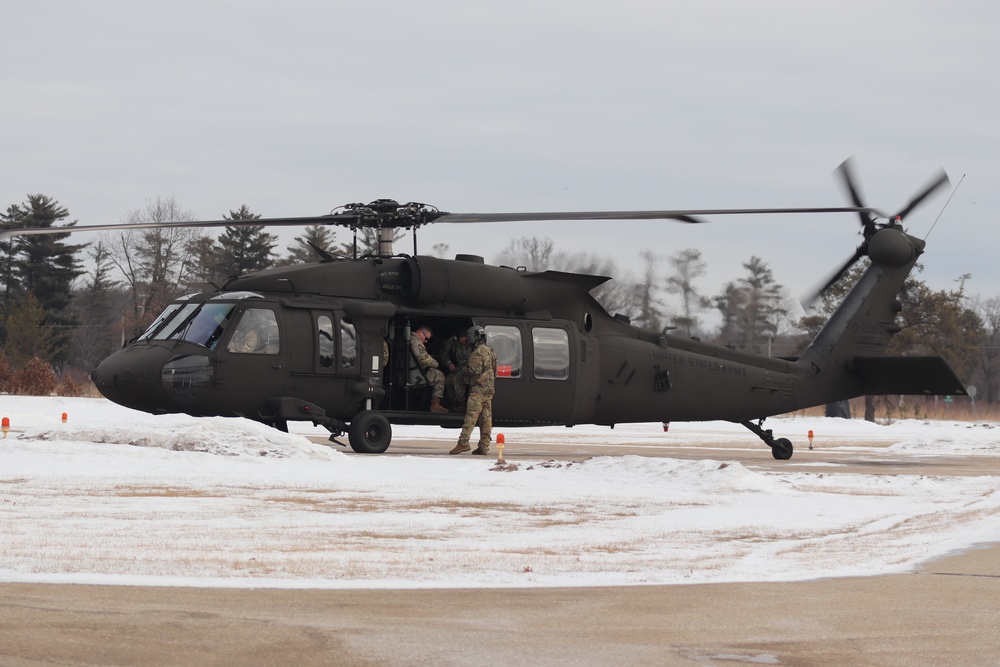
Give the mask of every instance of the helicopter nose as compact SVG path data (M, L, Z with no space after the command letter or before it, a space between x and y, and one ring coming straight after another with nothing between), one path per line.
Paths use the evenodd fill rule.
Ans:
M116 352L99 364L92 374L92 380L99 391L108 399L123 406L150 412L170 411L170 399L161 381L161 370L172 355L171 351L159 346L127 347Z

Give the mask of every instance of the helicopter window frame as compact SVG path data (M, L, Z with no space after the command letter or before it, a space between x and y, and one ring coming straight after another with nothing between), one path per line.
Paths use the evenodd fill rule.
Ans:
M571 356L568 332L564 328L536 326L531 328L533 360L533 377L538 380L553 381L563 381L570 380Z
M336 352L334 334L334 320L331 314L322 313L316 316L316 325L317 347L318 362L321 368L328 369L333 366Z
M236 301L248 299L264 299L265 297L259 293L248 291L237 291L233 292L224 292L211 297L210 301L225 300L231 300Z
M151 340L166 340L176 338L186 325L188 320L201 304L197 303L186 303L174 312L172 316L151 336Z
M181 340L214 349L229 323L235 308L235 304L227 303L215 303L203 302L196 311L170 338Z
M342 315L339 319L340 343L340 367L345 370L353 370L357 367L358 351L358 338L357 330L351 319Z
M183 303L173 303L168 305L136 340L140 341L149 339L182 307Z
M253 305L241 310L225 348L227 352L234 354L243 354L275 356L281 353L281 332L276 311L270 308Z
M497 378L510 379L517 379L522 377L524 365L524 349L521 330L518 326L494 324L488 324L484 326L487 337L487 343L493 348L497 358Z

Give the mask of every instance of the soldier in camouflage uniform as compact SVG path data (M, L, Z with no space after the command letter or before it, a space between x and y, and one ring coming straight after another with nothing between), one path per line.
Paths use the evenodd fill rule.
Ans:
M458 454L471 450L470 439L473 430L477 425L481 431L478 446L473 454L483 455L488 454L491 438L492 416L492 400L494 392L497 364L495 351L487 344L485 331L481 327L473 326L468 331L468 340L475 346L463 371L464 378L469 385L469 393L464 424L456 446L448 454Z
M432 387L432 401L429 409L433 412L448 412L448 409L441 405L441 399L444 395L445 375L438 369L439 363L427 351L425 345L432 336L431 328L424 324L410 334L410 349L414 360L428 382Z
M461 331L457 332L445 342L439 361L447 373L445 388L452 410L464 412L468 389L468 385L462 376L462 371L466 366L474 346L468 342L467 331L464 327Z

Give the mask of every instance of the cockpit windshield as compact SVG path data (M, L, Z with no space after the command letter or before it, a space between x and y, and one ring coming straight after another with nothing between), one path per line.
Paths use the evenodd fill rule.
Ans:
M164 340L172 337L171 333L176 332L190 317L197 308L198 304L190 303L182 306L178 304L173 304L166 309L160 316L157 321L166 321L161 326L157 327L156 323L145 333L141 339L145 339Z
M183 340L213 349L221 336L236 306L231 303L219 303L209 302L200 304L188 304L176 311L167 323L153 334L152 338L156 340Z
M150 339L157 330L181 307L181 303L174 303L169 305L137 339L139 341Z
M226 328L236 304L232 303L216 303L220 300L239 301L251 299L264 299L262 295L255 292L241 291L237 292L225 292L214 295L208 303L185 303L195 295L190 295L182 297L167 307L137 340L183 340L213 348Z

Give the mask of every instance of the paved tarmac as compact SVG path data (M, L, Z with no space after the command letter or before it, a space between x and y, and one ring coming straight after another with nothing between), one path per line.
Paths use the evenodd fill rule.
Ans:
M939 560L912 574L799 582L549 589L401 590L293 590L125 587L25 584L0 584L0 665L7 667L46 665L304 665L429 665L575 665L992 665L1000 663L1000 546L991 545ZM793 462L773 462L766 449L729 448L725 458L759 468L839 464L847 471L875 474L1000 475L1000 457L932 457L916 462L879 450L797 452ZM393 445L396 454L443 455L441 441ZM698 458L719 455L702 448L654 448L641 454ZM568 459L604 452L539 449L516 454Z

